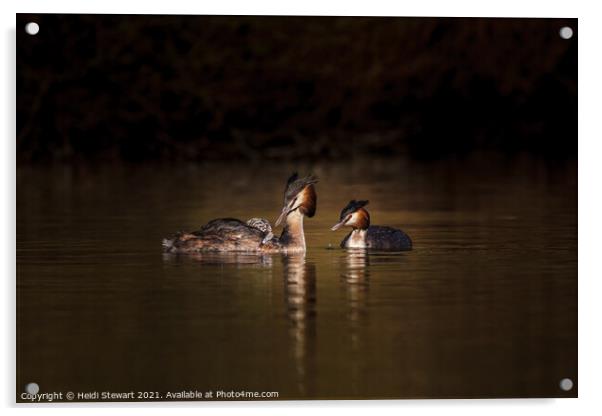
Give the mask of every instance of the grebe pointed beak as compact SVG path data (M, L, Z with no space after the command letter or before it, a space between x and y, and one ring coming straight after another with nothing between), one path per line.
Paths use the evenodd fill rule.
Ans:
M262 246L270 241L271 241L274 236L275 235L271 232L269 232L264 238L262 241Z
M282 211L275 223L275 227L279 226L284 220L290 211L288 208L288 207L285 206Z
M345 225L346 219L343 220L336 224L331 228L331 231L335 231L339 229L340 228Z

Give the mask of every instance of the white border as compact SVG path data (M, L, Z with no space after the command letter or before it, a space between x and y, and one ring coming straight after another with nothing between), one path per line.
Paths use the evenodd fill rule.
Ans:
M45 412L52 414L81 413L84 407L92 414L106 414L107 407L128 409L128 413L165 414L165 407L191 414L206 413L230 413L244 408L251 414L263 415L269 413L304 414L308 412L323 414L339 411L349 414L364 414L368 411L395 414L406 412L425 414L465 415L474 414L506 415L514 412L552 415L583 414L601 414L601 358L601 324L602 268L597 258L600 244L602 207L601 189L602 171L602 107L599 103L602 96L600 77L602 73L602 15L596 1L535 1L517 0L493 1L448 0L380 1L343 1L308 0L296 2L253 0L207 2L176 0L128 2L121 0L83 1L71 0L23 0L13 3L0 2L0 15L3 31L1 77L3 97L0 101L0 125L5 129L0 151L4 159L0 171L3 201L2 208L0 262L5 268L4 279L2 332L4 336L1 345L4 374L0 379L2 403L11 412L27 413L38 411L27 406L14 407L14 400L15 254L15 12L42 13L220 14L355 15L526 17L579 17L578 37L579 41L579 383L579 399L539 400L460 400L317 402L257 402L129 404L75 405L44 405Z

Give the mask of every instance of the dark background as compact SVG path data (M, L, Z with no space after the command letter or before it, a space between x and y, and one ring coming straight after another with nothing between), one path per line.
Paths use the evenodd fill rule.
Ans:
M486 150L508 154L527 152L552 160L577 157L577 19L394 18L74 15L17 15L17 157L19 162L99 160L148 161L152 160L193 161L212 159L337 159L358 155L405 155L426 160ZM23 29L28 20L40 23L40 32L35 36L27 35ZM563 40L558 30L566 24L574 29L573 39Z

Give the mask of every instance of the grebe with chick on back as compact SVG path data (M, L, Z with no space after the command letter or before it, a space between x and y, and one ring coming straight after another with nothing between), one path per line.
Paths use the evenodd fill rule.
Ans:
M284 228L280 237L274 237L269 221L261 218L252 218L246 223L240 220L232 218L225 218L212 220L195 232L182 232L169 239L163 239L163 250L168 253L191 253L207 251L224 252L235 251L271 253L284 252L304 252L306 248L303 226L303 220L304 216L313 217L316 211L317 197L314 185L318 182L317 178L311 175L300 179L295 172L287 181L284 194L284 205L280 215L276 221L275 227L284 222Z

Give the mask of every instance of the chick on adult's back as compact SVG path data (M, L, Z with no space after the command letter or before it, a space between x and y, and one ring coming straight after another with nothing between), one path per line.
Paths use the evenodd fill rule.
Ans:
M305 251L305 241L303 231L303 216L311 216L315 213L316 197L314 185L318 180L313 177L299 178L295 172L288 180L285 189L284 207L275 225L285 222L283 234L278 238L273 236L272 229L268 221L261 218L253 218L246 222L232 218L224 218L212 220L198 230L191 232L181 232L171 238L163 240L164 251L171 253L190 253L210 251L223 252L286 252Z

